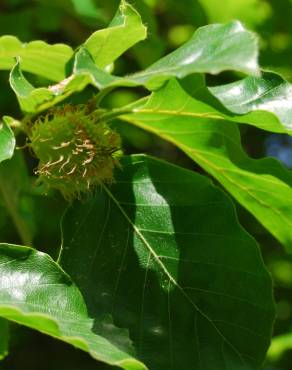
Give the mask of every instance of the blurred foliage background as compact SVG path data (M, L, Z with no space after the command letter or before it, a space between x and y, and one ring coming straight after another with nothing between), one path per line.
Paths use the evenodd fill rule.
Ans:
M276 71L292 83L292 0L130 0L139 12L148 28L149 36L147 40L137 45L118 60L115 66L115 74L122 74L139 70L146 67L166 53L176 48L189 39L194 31L199 27L209 23L222 22L238 19L259 35L259 42L261 50L260 61L263 68ZM55 257L60 243L60 220L66 204L59 194L42 195L42 191L34 185L33 170L36 164L34 159L25 149L18 151L13 160L2 164L0 169L0 242L22 243L31 244ZM41 39L51 43L67 43L74 47L80 45L93 31L107 26L119 4L119 0L0 0L0 35L11 34L17 36L22 41ZM45 370L89 370L94 369L105 370L110 368L92 360L85 354L50 338L16 325L12 325L10 356L0 363L0 370L15 370L20 368L32 370L40 369ZM274 336L292 332L292 256L287 256L280 245L247 212L237 205L240 221L244 226L257 240L261 248L267 265L274 279L277 308L277 319L275 323ZM274 156L292 169L292 140L284 135L273 135L248 127L242 127L242 138L245 149L252 157L260 157L266 155ZM121 133L124 138L124 149L126 153L145 152L156 155L183 166L199 171L184 155L170 145L144 132L124 124ZM0 71L0 115L8 114L20 119L21 114L15 98L8 84L8 72ZM278 349L270 353L264 366L264 370L292 370L292 352L283 341ZM145 91L121 89L110 95L106 102L110 106L120 106L136 99L143 95ZM216 76L206 76L209 85L225 83L241 77L226 73ZM91 97L94 91L89 88L81 95L74 98L77 102ZM22 146L26 141L19 135L17 145ZM2 177L9 178L9 184L1 182ZM34 84L43 84L48 81L34 80ZM13 212L16 207L21 215L21 219ZM25 230L22 235L18 233L18 229ZM25 219L25 227L19 227Z

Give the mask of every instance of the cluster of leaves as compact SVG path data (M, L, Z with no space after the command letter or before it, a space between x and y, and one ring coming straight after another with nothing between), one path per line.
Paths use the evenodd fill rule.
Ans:
M292 249L292 175L276 160L271 158L251 159L242 148L239 127L249 125L268 132L291 134L292 87L278 74L261 71L258 62L258 44L256 36L237 21L200 27L186 43L140 72L119 76L114 73L115 62L124 52L146 38L146 29L139 14L130 4L122 1L114 18L108 27L95 32L75 50L64 44L48 44L40 40L24 44L14 36L0 37L0 69L10 71L10 83L24 116L22 122L5 115L0 126L0 192L25 246L0 243L0 357L7 356L9 333L8 321L15 322L59 339L89 353L95 359L126 370L141 369L159 370L215 369L254 370L261 366L270 342L274 318L274 306L271 278L263 263L257 243L239 224L233 203L226 192L245 208L291 253ZM94 99L90 101L98 118L90 127L97 136L111 132L107 125L112 124L125 141L127 136L123 128L127 125L144 130L177 147L221 185L224 191L205 176L143 154L124 156L111 184L92 180L97 189L85 199L77 200L70 205L62 220L62 241L57 261L31 247L32 237L26 215L20 214L18 204L21 185L16 175L9 172L21 161L15 152L16 134L27 132L28 122L33 125L32 147L41 161L50 146L49 142L39 140L38 121L40 116L49 110L53 116L64 103L73 104L77 94L86 98L88 88L94 92ZM143 87L144 97L119 107L107 108L105 101L116 89ZM217 74L224 71L234 71L248 76L231 84L207 87L204 73ZM69 138L64 138L64 121L54 117L40 124L43 130L54 122L52 146L65 148ZM35 86L31 74L52 81L46 86Z

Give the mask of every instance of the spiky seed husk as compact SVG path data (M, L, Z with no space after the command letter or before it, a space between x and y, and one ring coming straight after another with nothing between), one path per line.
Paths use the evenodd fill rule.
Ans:
M58 189L66 199L73 199L80 196L80 194L90 191L95 186L104 182L111 182L113 179L113 172L114 168L118 163L118 157L120 153L120 136L110 128L107 123L100 120L97 113L88 113L86 106L77 106L67 105L50 111L45 115L40 117L34 122L28 126L28 135L30 139L30 145L32 149L39 161L38 167L36 173L39 177L39 182L46 184L50 188Z

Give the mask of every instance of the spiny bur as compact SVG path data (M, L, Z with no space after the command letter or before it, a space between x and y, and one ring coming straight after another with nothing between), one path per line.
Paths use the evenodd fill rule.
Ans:
M70 200L78 197L100 183L113 181L113 169L118 163L118 157L120 153L120 138L118 134L111 130L106 122L99 120L98 113L89 113L86 106L74 106L68 105L61 108L56 108L50 111L45 115L40 117L34 122L28 125L28 134L30 141L30 145L32 149L39 161L38 167L35 172L39 177L39 182L44 183L47 187L57 189L62 193L65 198Z

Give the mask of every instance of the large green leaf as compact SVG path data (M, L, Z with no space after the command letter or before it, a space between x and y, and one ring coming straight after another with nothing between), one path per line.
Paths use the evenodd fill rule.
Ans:
M160 90L152 95L150 99L145 99L127 108L133 113L122 116L122 119L151 132L172 143L181 149L190 157L211 174L278 239L292 252L292 216L291 212L292 206L292 173L286 169L277 161L271 158L256 160L249 158L242 150L238 126L231 121L246 123L257 120L261 117L254 116L255 111L250 115L238 117L226 116L200 101L194 99L183 90L177 82L173 80Z
M150 89L157 89L162 86L164 82L172 77L182 78L193 73L207 73L216 74L226 70L234 70L255 75L259 75L258 56L258 46L256 36L251 32L246 30L240 22L235 21L224 24L217 24L201 27L195 32L190 40L173 52L162 58L143 71L138 73L126 76L110 83L110 86L121 86L119 85L132 86L143 85ZM103 85L103 89L109 86Z
M233 83L211 87L206 86L205 76L197 74L191 75L182 80L181 84L185 91L194 98L206 104L212 112L216 111L218 116L238 123L251 125L263 130L278 133L284 133L291 134L289 113L292 109L291 88L290 84L274 73L263 72L262 77L257 77L249 76L242 80Z
M9 334L9 329L7 320L3 319L0 318L0 360L7 356L8 352Z
M4 244L0 244L0 317L16 322L57 338L89 353L96 359L122 368L126 370L142 370L146 367L131 356L132 346L127 336L127 332L114 327L108 319L100 323L103 327L96 326L93 319L89 318L84 300L78 289L56 263L47 255L30 248ZM114 338L106 339L102 336L105 332ZM100 332L102 335L94 334Z
M180 48L160 60L144 71L123 77L114 76L99 68L101 62L96 63L89 54L87 44L79 49L75 55L72 73L69 77L57 84L46 88L34 89L21 73L18 63L11 72L10 81L11 85L17 96L23 110L31 113L41 111L63 100L74 93L83 90L89 83L101 90L109 91L120 86L136 86L143 85L150 89L161 87L165 81L173 76L181 78L195 72L216 73L229 69L251 73L258 73L257 56L257 43L253 34L245 30L239 22L232 22L227 24L206 26L197 30L191 40ZM100 62L107 56L107 49L98 50ZM116 50L111 44L105 43L103 48L110 47L112 54ZM110 32L114 27L99 31L101 35L105 32ZM246 46L238 51L239 44Z
M84 45L92 56L97 66L101 68L104 68L108 66L127 50L138 42L145 39L147 34L146 28L143 24L140 16L131 5L122 0L117 13L108 28L94 32L86 41Z
M23 70L35 74L39 75L54 81L59 81L65 78L65 68L67 63L73 54L73 50L68 46L64 44L60 44L50 45L42 41L33 41L29 43L23 43L13 36L2 36L0 39L0 69L10 70L15 65L15 58L21 57L21 65Z
M118 327L128 327L138 355L151 370L202 370L227 369L245 370L258 369L263 359L269 340L274 315L270 278L263 265L259 250L255 242L238 224L233 205L220 189L214 187L207 178L192 172L143 155L139 155L123 159L113 185L97 190L95 198L74 203L65 216L63 223L63 246L60 261L66 271L70 273L83 293L90 313L96 318L96 327L102 328L101 319L110 313Z
M153 87L161 86L162 81L172 76L180 78L192 73L201 72L216 74L225 70L235 70L250 74L259 74L258 59L258 48L256 36L244 28L240 22L235 21L224 24L215 24L202 27L197 30L189 41L173 52L158 61L144 71L131 76L142 84L147 84Z
M264 72L261 77L257 77L249 76L242 80L230 84L209 88L210 92L217 97L223 105L236 114L244 114L252 111L261 110L271 112L275 114L279 118L282 123L282 132L292 129L292 85L286 81L280 76L274 73L268 72ZM262 112L262 122L265 122L265 117ZM269 127L269 130L278 132L278 131ZM259 128L265 128L263 125Z
M0 122L0 162L1 162L12 157L14 151L15 145L15 138L13 133L10 127L9 128L9 123L13 120L7 117L3 117L3 122Z

